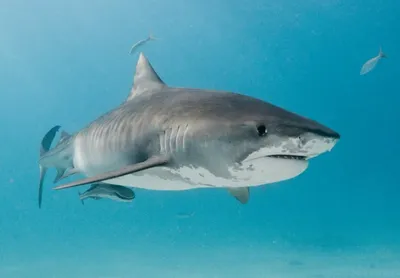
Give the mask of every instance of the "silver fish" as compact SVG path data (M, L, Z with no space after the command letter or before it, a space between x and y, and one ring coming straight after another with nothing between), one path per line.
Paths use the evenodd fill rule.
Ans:
M378 55L370 59L366 62L364 64L361 69L360 74L360 75L364 75L373 70L381 59L383 58L387 58L387 56L383 52L381 48L380 47L379 53Z
M134 44L131 48L130 52L128 53L131 55L141 46L143 45L149 41L153 40L157 40L159 38L154 37L151 33L147 38L140 40Z

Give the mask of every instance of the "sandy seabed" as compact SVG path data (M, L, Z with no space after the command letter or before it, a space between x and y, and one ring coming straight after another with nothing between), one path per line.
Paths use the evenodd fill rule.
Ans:
M262 252L253 252L249 249L243 249L231 246L231 247L212 250L193 250L185 254L180 250L161 251L153 250L142 253L138 250L98 250L94 251L84 250L78 254L53 254L49 257L45 256L17 261L3 261L0 266L0 277L9 278L67 278L74 277L97 278L120 278L143 277L155 278L159 277L168 278L175 278L184 277L191 278L210 277L215 278L230 277L246 277L262 278L266 277L299 278L400 278L400 252L395 252L384 249L367 249L361 250L325 252L321 251L271 250L266 249Z

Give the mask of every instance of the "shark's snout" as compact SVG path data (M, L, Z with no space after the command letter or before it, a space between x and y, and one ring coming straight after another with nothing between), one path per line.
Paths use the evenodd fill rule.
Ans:
M333 140L337 140L336 141L340 139L340 134L337 132L328 127L318 123L314 122L313 123L313 124L308 127L305 128L305 131L316 134L322 137Z
M339 133L329 127L311 119L289 112L287 113L281 112L280 117L282 123L278 124L276 133L281 139L286 137L289 140L282 140L287 143L296 147L291 148L292 151L306 153L309 158L331 150L336 144L341 137Z
M306 158L308 159L312 158L327 152L331 151L338 141L340 136L327 136L326 134L322 135L315 133L310 132L302 135L302 144L299 144L298 148L298 152L303 153Z
M303 130L302 134L298 138L299 142L298 149L301 152L305 153L308 158L311 158L332 150L337 143L341 137L339 133L332 129L326 126L311 120L307 120L303 122L302 130Z
M305 138L304 142L306 143L302 146L302 150L307 153L308 158L311 158L332 150L337 143L341 137L339 133L332 129L326 126L312 120L308 120L306 125L304 129L305 133L300 137Z

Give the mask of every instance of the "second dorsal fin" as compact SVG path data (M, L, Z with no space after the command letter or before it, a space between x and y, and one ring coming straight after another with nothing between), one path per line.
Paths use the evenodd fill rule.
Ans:
M62 141L69 138L70 137L72 136L67 132L66 131L62 131L60 137L60 141Z

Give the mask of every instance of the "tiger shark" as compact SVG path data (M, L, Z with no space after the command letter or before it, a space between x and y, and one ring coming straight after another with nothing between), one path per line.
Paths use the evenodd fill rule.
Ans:
M58 190L96 183L102 183L154 190L185 190L201 188L225 188L243 204L248 202L250 187L279 182L293 178L304 172L308 167L310 160L332 149L341 137L337 132L315 121L284 109L262 100L242 94L223 91L174 87L168 86L159 76L142 52L140 53L133 80L133 85L127 98L118 106L91 122L87 126L73 134L63 132L58 143L52 149L50 146L60 126L53 127L44 137L42 141L39 162L40 173L39 194L39 207L41 206L43 182L47 169L54 167L57 171L55 182L79 173L85 177L54 187Z

